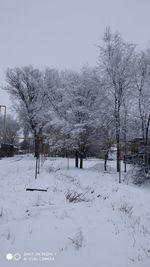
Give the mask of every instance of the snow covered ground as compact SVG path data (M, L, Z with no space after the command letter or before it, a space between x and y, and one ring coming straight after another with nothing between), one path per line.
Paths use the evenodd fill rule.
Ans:
M27 267L38 266L47 267L51 266L58 267L126 267L130 266L141 267L146 267L150 266L150 188L128 184L118 184L118 176L115 171L115 161L109 161L108 173L103 171L103 162L97 159L91 159L84 161L84 170L74 169L74 160L70 159L70 167L68 171L67 166L67 160L60 158L51 158L46 161L43 166L37 180L34 179L34 169L35 165L34 158L30 156L18 156L0 160L0 267L11 266ZM26 191L26 187L48 188L47 192L34 192ZM71 198L74 195L77 201L69 202L69 194Z

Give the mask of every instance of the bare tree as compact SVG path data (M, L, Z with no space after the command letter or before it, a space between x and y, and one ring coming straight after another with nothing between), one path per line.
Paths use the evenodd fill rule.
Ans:
M45 111L45 105L43 105L44 96L43 91L44 93L44 87L43 76L42 72L37 69L33 68L32 66L28 66L28 67L8 69L6 75L6 80L9 85L5 88L11 95L14 99L16 108L18 112L23 115L22 117L27 124L29 125L34 137L35 146L36 168L35 174L35 178L37 178L37 174L39 171L38 165L39 167L40 146L42 138L42 132L47 120L47 114Z
M20 118L22 117L24 121L26 121L30 127L30 131L31 130L35 137L41 133L45 122L42 116L44 112L42 112L44 107L43 102L43 97L42 93L43 89L42 74L38 69L35 69L31 66L27 67L10 69L8 69L6 75L6 80L8 84L8 86L4 88L11 94L15 101L15 106L17 110L20 114Z
M3 121L1 117L0 120L0 127L1 131L0 136L3 142L6 142L14 145L17 144L17 139L18 133L20 129L20 126L17 120L12 117L12 116L8 114L6 118L6 131L3 126Z
M145 154L144 160L145 165L148 166L148 142L150 123L150 52L148 49L146 52L142 52L137 55L137 59L135 73L135 84L137 91L138 98L138 102L139 114L141 122L141 129Z
M114 107L114 112L116 133L117 155L117 170L120 174L120 116L120 112L123 99L126 91L130 88L132 79L132 68L133 58L135 46L131 44L124 42L120 35L118 33L112 34L109 28L105 30L104 39L104 47L99 46L100 51L99 64L100 69L103 77L107 86L108 92L112 98L112 100ZM119 175L119 183L121 183L121 178Z

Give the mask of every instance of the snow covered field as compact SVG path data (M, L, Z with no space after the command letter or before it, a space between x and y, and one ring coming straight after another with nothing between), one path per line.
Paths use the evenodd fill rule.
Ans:
M67 160L59 158L50 158L45 162L37 181L34 180L34 169L35 165L34 158L30 156L17 156L13 158L8 158L0 160L0 267L10 266L29 267L35 266L74 267L126 267L130 266L141 267L146 267L150 266L150 188L139 186L122 184L118 185L118 176L115 171L115 161L109 161L109 170L104 174L102 161L95 159L91 159L84 161L84 170L74 169L74 159L70 160L70 167L68 171L67 166ZM26 187L48 188L47 192L34 192L26 191ZM69 202L69 195L74 197L79 201ZM7 255L11 253L14 258L11 261L11 255Z

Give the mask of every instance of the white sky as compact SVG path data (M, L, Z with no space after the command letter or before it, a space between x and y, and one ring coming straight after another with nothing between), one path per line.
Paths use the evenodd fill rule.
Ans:
M65 68L71 68L76 70L80 69L82 65L88 63L92 66L96 64L97 56L97 49L95 45L102 42L102 37L106 26L110 26L113 31L119 31L125 40L138 44L140 48L146 47L150 42L150 0L0 0L0 84L4 82L4 73L7 67L21 66L31 64L38 67L42 67L46 66L53 67L60 69ZM10 105L7 94L0 89L0 104Z

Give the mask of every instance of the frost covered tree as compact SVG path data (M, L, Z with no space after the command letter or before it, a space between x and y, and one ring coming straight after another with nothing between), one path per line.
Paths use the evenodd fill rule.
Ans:
M72 89L72 95L70 111L72 116L71 122L72 120L73 126L71 132L72 139L74 140L75 149L76 153L76 167L78 167L78 156L80 159L80 168L84 167L83 166L83 159L86 155L90 143L91 137L94 133L99 124L97 119L99 115L100 103L98 100L100 95L101 83L96 72L96 70L91 68L87 66L84 66L80 74L76 80L76 85ZM102 97L102 91L101 94Z
M39 138L42 134L43 127L45 126L47 117L45 110L45 105L43 105L44 94L43 96L44 89L43 76L42 72L35 68L31 66L27 66L27 67L8 69L6 73L6 80L9 85L5 88L8 92L13 98L16 111L20 114L20 118L22 118L30 128L30 129L33 134L35 142L35 155L38 156L39 154Z
M99 57L99 67L103 78L106 84L109 96L110 96L114 107L114 112L115 122L116 134L117 156L117 171L120 172L120 127L121 123L120 118L120 112L124 96L126 92L131 86L132 81L133 73L132 69L133 65L134 52L135 46L124 41L121 36L117 33L111 33L109 28L105 30L103 41L104 39L104 45L99 47L100 56ZM121 178L119 176L119 182L121 182Z
M0 127L1 131L0 134L2 142L4 142L9 143L14 145L17 144L17 139L20 128L20 126L17 120L12 117L12 116L8 114L6 118L6 129L4 129L3 120L4 119L0 118Z
M137 90L138 96L139 115L140 115L141 122L142 136L144 141L145 139L147 143L147 141L149 132L150 120L150 75L150 52L148 51L144 52L141 52L137 57L137 62L135 74L135 85Z
M68 75L69 77L68 71L63 72L59 73L57 70L51 69L46 69L44 76L45 87L44 91L45 95L45 103L49 120L45 128L45 133L46 131L47 136L49 136L49 142L51 149L51 151L56 151L60 154L67 155L67 151L73 149L72 142L70 138L70 131L71 131L70 127L72 127L71 122L70 124L69 113L70 104L71 98L70 100L70 93L71 95L70 86L68 86Z
M91 68L87 66L84 66L80 73L73 71L63 71L59 73L55 70L47 69L45 73L45 92L47 100L47 107L50 112L49 123L47 130L52 133L53 138L50 141L56 145L59 150L63 149L67 151L71 150L75 152L75 164L78 168L80 158L80 168L84 167L83 166L83 159L87 152L91 138L91 135L93 135L96 128L100 123L98 117L102 116L102 112L100 112L100 105L104 104L104 99L101 82L95 69Z
M50 116L49 119L49 123L47 126L47 131L50 135L51 132L51 137L50 143L53 148L58 151L62 151L62 149L66 155L69 150L75 151L77 149L77 145L76 138L74 138L75 116L75 112L73 107L74 105L74 93L79 86L80 78L80 74L76 72L68 70L58 73L58 71L50 69L47 69L45 73L45 93L47 100L47 108L49 111Z
M138 111L141 122L141 129L143 142L145 154L145 164L147 167L148 163L148 155L147 157L148 151L148 140L149 136L150 120L150 50L145 50L147 51L143 51L137 55L136 60L135 78L135 82L136 94L138 101Z

